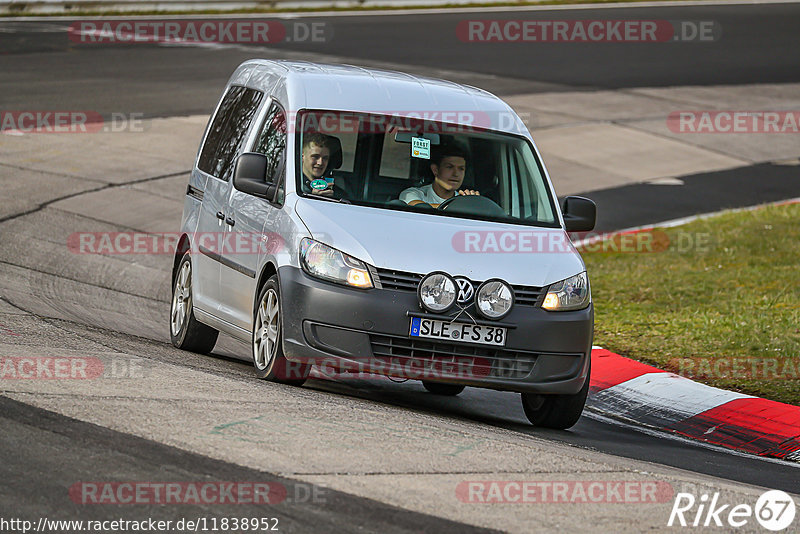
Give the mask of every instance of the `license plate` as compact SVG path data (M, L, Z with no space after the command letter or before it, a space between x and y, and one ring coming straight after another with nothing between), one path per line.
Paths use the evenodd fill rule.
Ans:
M506 328L482 325L476 325L464 323L453 323L439 320L416 317L411 317L410 336L477 344L486 344L500 346L504 346L506 341Z

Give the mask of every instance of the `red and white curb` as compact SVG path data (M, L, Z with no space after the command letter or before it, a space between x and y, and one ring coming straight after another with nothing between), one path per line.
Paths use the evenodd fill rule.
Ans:
M597 347L593 347L590 392L587 407L604 415L731 449L761 456L800 462L800 406L795 406L711 387L672 373L650 366Z

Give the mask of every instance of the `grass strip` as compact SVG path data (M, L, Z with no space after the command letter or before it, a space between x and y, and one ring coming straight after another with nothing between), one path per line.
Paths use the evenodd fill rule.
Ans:
M656 229L624 238L619 236L581 249L590 276L596 312L595 344L615 352L717 387L737 391L800 406L800 203L762 207L747 211L729 212L676 227Z

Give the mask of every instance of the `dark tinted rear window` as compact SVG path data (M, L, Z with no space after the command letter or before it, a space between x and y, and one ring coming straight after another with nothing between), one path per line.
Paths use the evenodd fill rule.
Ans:
M227 181L231 176L236 155L243 142L251 121L263 97L261 92L239 86L232 86L228 91L223 100L208 132L198 163L199 169L216 177Z

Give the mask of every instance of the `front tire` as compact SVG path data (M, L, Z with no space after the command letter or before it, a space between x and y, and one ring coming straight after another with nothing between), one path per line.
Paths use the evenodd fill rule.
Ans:
M562 430L574 426L580 419L588 394L590 379L590 373L588 372L584 385L578 393L571 395L542 395L531 393L522 393L521 395L524 411L531 424L535 426Z
M280 303L280 293L277 275L273 275L265 284L260 293L254 313L253 323L252 352L256 373L259 378L271 381L299 386L305 382L310 371L310 366L289 361L285 357L283 350L283 340L282 313Z
M172 344L179 349L205 354L210 353L215 346L219 333L218 331L197 321L193 312L192 285L192 267L190 255L187 251L182 258L173 281L173 292L170 313L170 331Z

